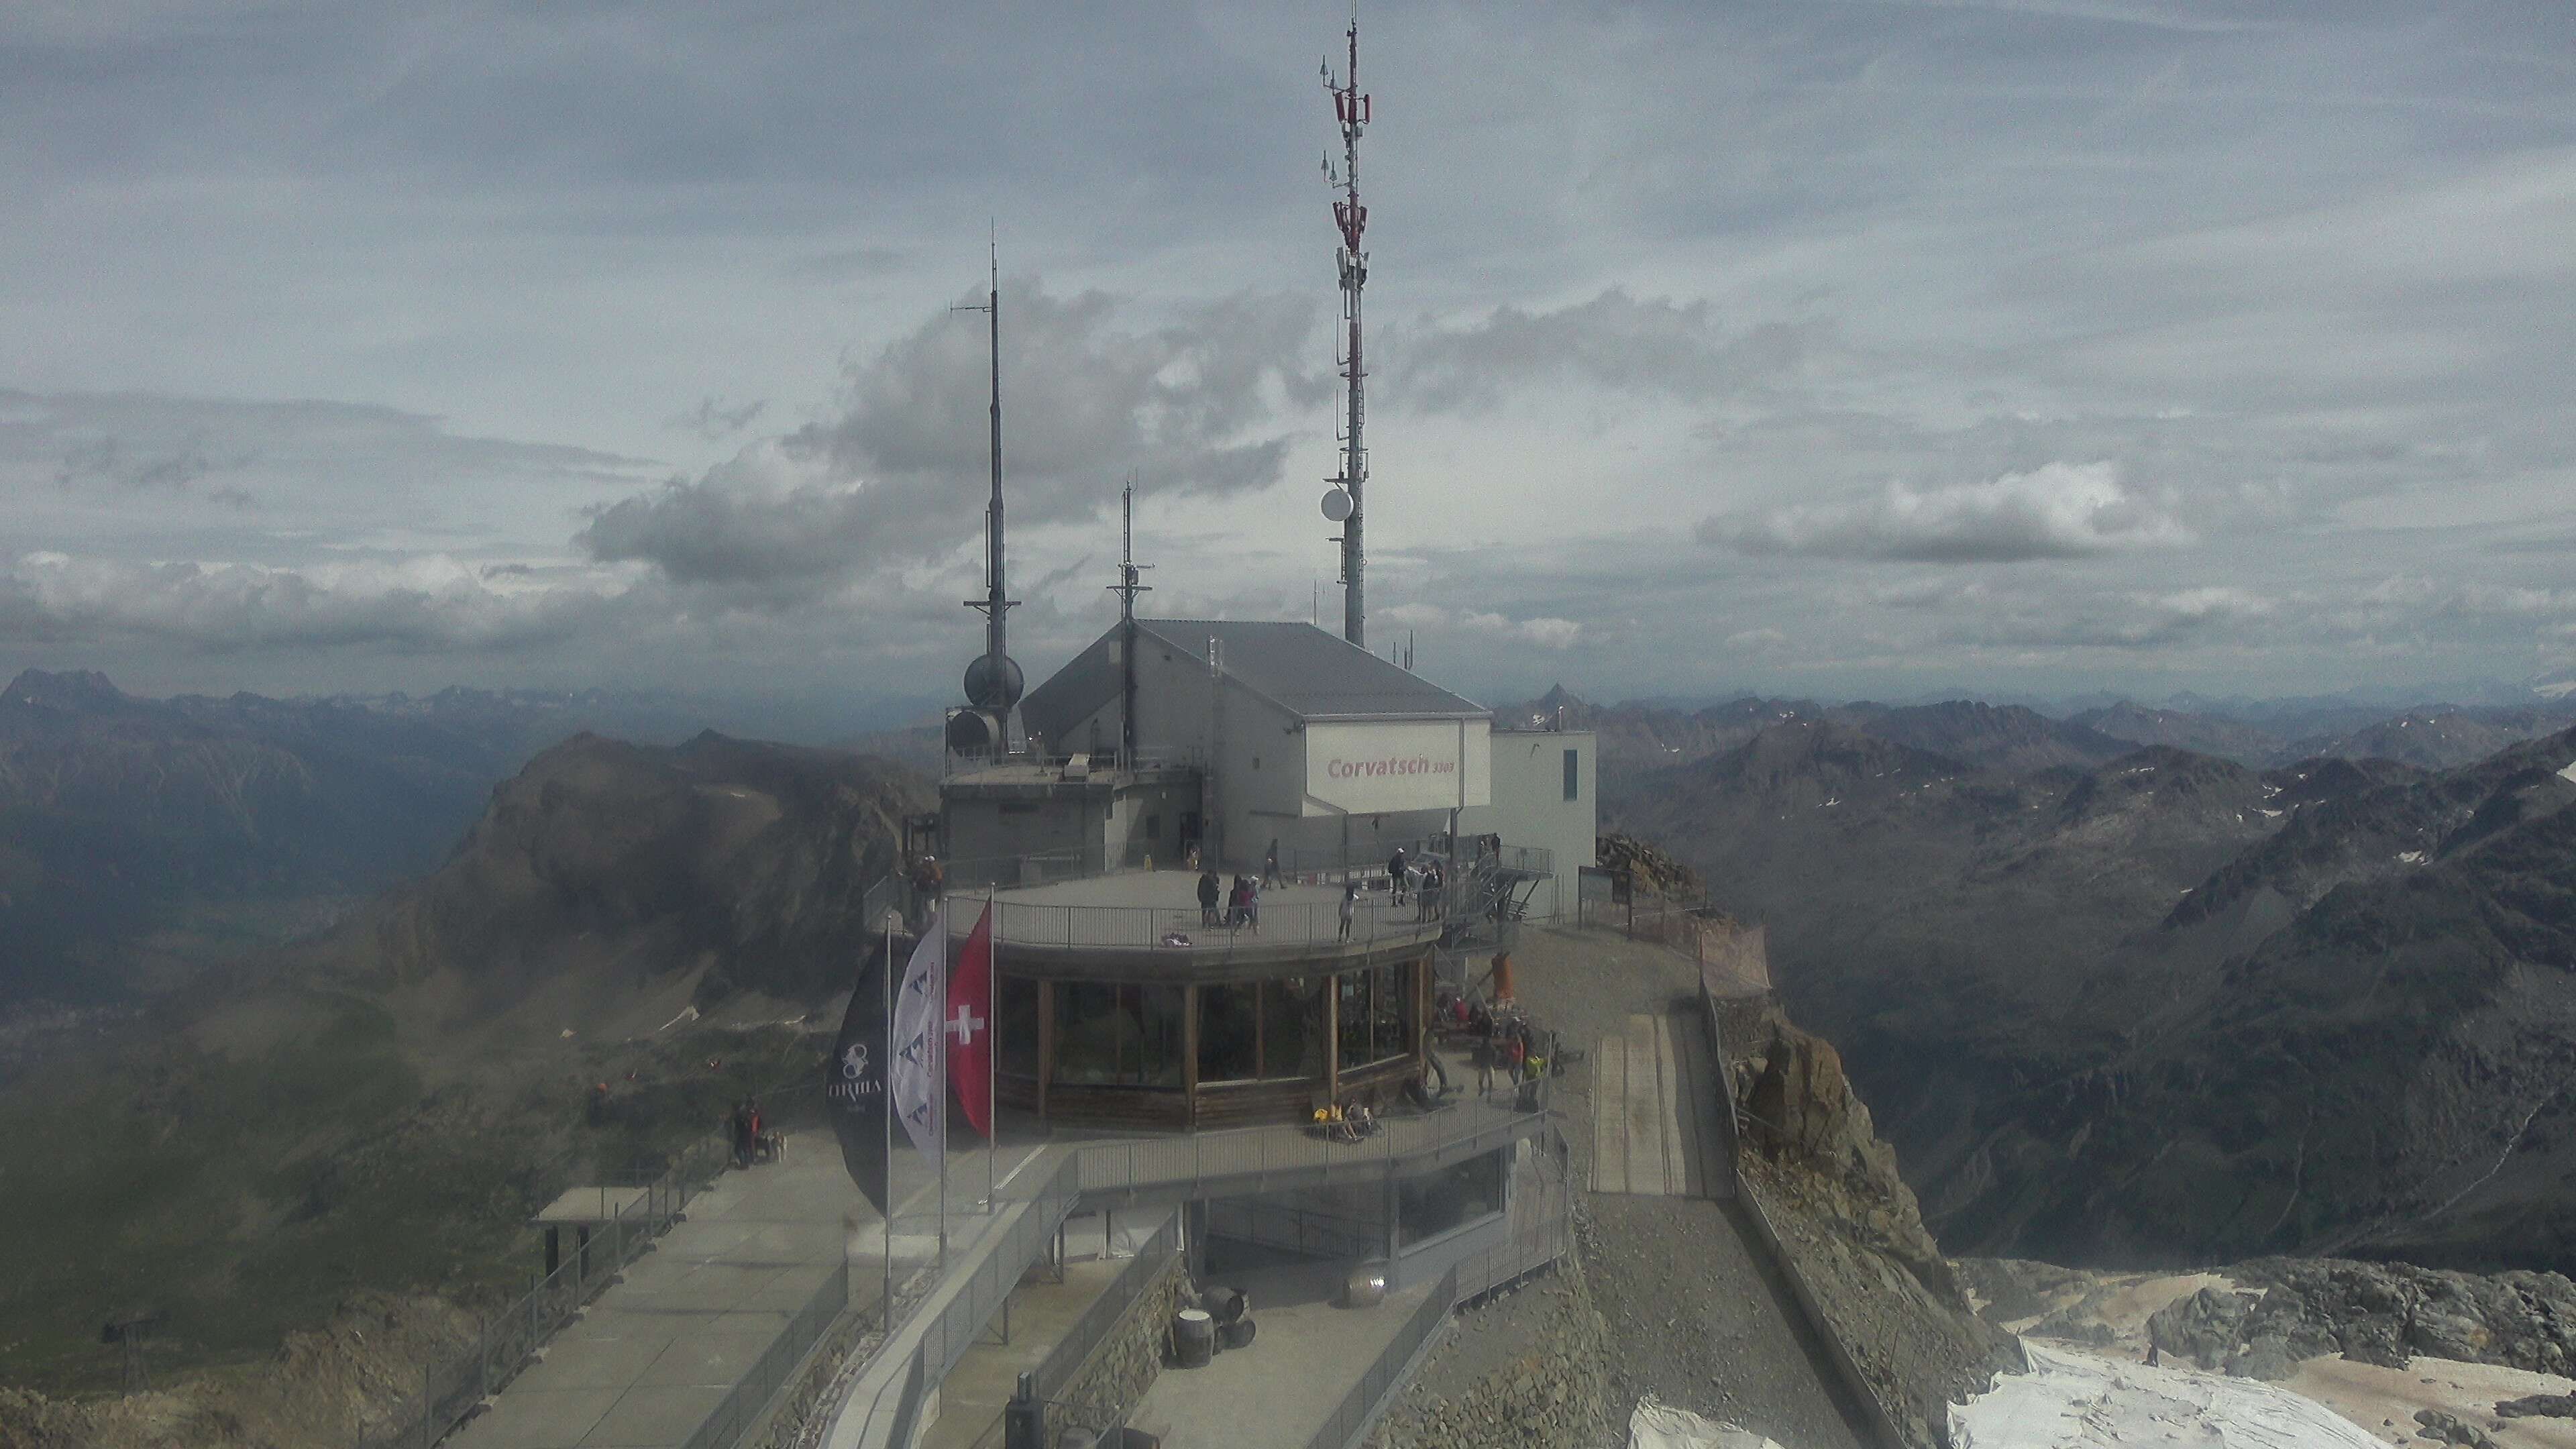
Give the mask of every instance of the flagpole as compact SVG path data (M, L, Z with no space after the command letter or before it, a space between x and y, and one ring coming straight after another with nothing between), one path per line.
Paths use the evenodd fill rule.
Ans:
M881 1322L890 1333L893 1304L892 1244L894 1235L894 1191L891 1173L893 1160L892 1145L893 1113L891 1057L893 1009L893 921L890 914L885 924L885 956L881 980L886 1027L885 1037L887 1061L880 1068L885 1084L882 1118L885 1158L887 1165L883 1230Z
M944 933L934 965L936 976L930 1000L938 1005L932 1016L935 1061L931 1076L934 1104L935 1140L938 1147L935 1163L938 1179L938 1258L943 1276L948 1236L947 1217L946 1149L948 1144L946 1106L949 1093L945 1023L941 1019L947 997L947 941Z
M987 1114L988 1152L988 1183L985 1203L987 1214L997 1211L995 1178L998 1143L999 1111L997 1084L999 999L998 986L998 960L1001 935L997 900L991 906L993 920L988 936L988 978L987 1011L992 1020L987 1025L986 1051L988 1071Z

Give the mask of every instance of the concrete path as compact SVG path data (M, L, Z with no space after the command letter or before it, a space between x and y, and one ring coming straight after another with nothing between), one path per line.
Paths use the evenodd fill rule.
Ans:
M1382 1304L1365 1310L1333 1306L1347 1268L1338 1263L1294 1263L1237 1272L1212 1271L1214 1280L1244 1289L1258 1330L1251 1346L1219 1353L1208 1366L1194 1369L1165 1368L1143 1398L1129 1423L1170 1445L1222 1445L1234 1449L1302 1449L1416 1312L1433 1284L1390 1293Z
M1623 1032L1598 1038L1594 1053L1592 1192L1698 1197L1712 1195L1711 1164L1721 1149L1710 1117L1712 1070L1698 1023L1673 1013L1629 1015Z
M843 1218L857 1197L837 1157L829 1150L800 1152L790 1163L727 1174L689 1205L687 1216L542 1351L541 1361L511 1382L485 1413L468 1422L451 1441L461 1449L653 1449L682 1443L706 1420L843 1262L848 1233ZM875 1275L859 1275L851 1284L853 1293L872 1303L877 1292Z
M788 1163L729 1173L688 1205L687 1216L543 1349L539 1362L517 1377L449 1442L461 1449L671 1449L694 1435L847 1259L849 1306L871 1309L882 1297L883 1228L854 1187L826 1130L797 1133ZM936 1254L938 1182L917 1153L899 1149L894 1164L897 1279ZM965 1256L992 1219L976 1209L988 1171L982 1151L959 1148L948 1157L948 1219L951 1257ZM996 1170L1005 1177L1038 1149L1005 1142ZM1004 1197L1028 1192L1030 1183L1005 1181Z

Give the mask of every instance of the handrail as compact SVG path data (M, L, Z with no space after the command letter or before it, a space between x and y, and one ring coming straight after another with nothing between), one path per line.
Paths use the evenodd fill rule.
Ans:
M536 1351L682 1215L697 1180L720 1172L725 1145L719 1136L710 1134L691 1143L662 1173L641 1185L641 1194L608 1217L565 1261L506 1308L477 1324L474 1344L422 1365L421 1391L396 1410L392 1422L373 1435L362 1431L354 1442L362 1449L428 1449L514 1377Z

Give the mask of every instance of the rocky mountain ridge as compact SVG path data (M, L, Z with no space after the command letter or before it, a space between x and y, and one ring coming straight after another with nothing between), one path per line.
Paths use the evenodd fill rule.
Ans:
M1777 983L1791 1008L1843 1046L1948 1248L2136 1264L2361 1247L2439 1261L2549 1263L2576 1260L2576 1211L2544 1190L2569 1129L2576 923L2576 782L2559 775L2576 756L2573 730L2449 771L2319 760L2269 772L2168 748L2147 748L2088 769L1983 770L1825 721L1785 720L1729 752L1650 775L1618 820L1698 868L1722 909L1769 925Z

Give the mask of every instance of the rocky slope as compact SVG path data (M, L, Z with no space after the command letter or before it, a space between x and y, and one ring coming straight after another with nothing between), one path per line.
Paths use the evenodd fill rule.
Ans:
M2453 771L2318 760L2267 772L2153 747L2084 770L1988 771L1821 721L1777 724L1733 751L1655 775L1618 821L1698 867L1721 907L1769 925L1777 981L1791 1007L1844 1047L1948 1247L2086 1260L2165 1261L2360 1247L2465 1262L2547 1264L2576 1260L2576 1213L2546 1188L2576 1145L2572 1031L2576 783L2558 775L2576 755L2576 732L2550 736Z
M893 860L899 816L929 804L927 781L867 757L706 737L672 750L583 737L546 752L502 788L446 864L313 939L210 971L0 1090L0 1132L14 1147L0 1174L0 1220L51 1226L0 1240L0 1380L54 1389L95 1385L114 1365L95 1344L102 1314L129 1301L166 1307L165 1366L263 1363L287 1333L319 1324L352 1290L406 1293L432 1286L466 1300L525 1282L521 1223L579 1162L626 1167L707 1129L734 1096L809 1080L824 1003L869 945L859 894Z

